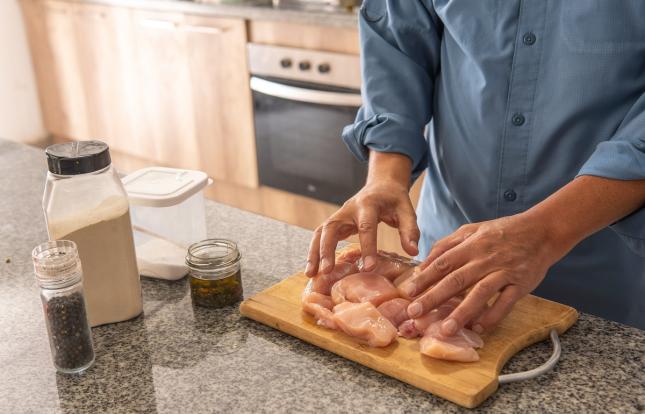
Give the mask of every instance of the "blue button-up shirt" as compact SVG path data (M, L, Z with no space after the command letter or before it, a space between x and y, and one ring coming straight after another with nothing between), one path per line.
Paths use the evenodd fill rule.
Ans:
M591 175L624 180L645 179L645 1L641 0L503 0L365 0L359 18L362 53L363 105L354 124L342 131L346 144L360 159L367 160L368 150L403 153L412 159L414 176L427 169L418 212L422 236L420 244L421 256L426 256L433 242L455 230L458 226L522 212L549 196L578 175ZM640 210L585 240L551 269L536 293L604 317L645 328L645 210Z

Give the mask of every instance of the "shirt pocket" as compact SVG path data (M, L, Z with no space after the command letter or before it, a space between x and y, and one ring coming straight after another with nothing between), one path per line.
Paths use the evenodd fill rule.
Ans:
M578 53L605 54L611 54L640 51L645 51L645 0L577 0L563 2L561 15L564 41L571 50Z

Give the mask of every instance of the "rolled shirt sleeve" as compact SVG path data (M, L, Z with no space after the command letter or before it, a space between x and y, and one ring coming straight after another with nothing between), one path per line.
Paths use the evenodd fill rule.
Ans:
M578 175L588 175L621 180L645 180L645 92L636 102L629 111L612 138L599 144L588 160L581 169ZM645 256L645 208L641 208L635 212L610 226L638 255Z
M370 150L404 154L412 160L413 177L417 176L427 167L428 155L428 146L424 136L424 128L432 117L433 79L439 69L440 38L437 17L424 0L364 0L359 19L359 28L362 52L361 65L363 83L362 90L363 105L359 110L354 124L345 127L342 134L344 142L358 159L366 161Z

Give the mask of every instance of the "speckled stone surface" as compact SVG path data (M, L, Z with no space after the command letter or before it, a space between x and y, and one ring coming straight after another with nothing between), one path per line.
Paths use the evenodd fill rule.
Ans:
M429 413L470 411L240 316L236 307L217 311L192 307L186 280L171 282L143 279L144 315L134 320L93 329L97 361L84 375L67 376L56 373L51 362L39 296L29 256L32 247L47 239L41 204L46 162L42 151L0 140L0 375L0 413L37 413L224 412L229 413L324 412ZM645 332L584 314L575 326L562 337L563 355L555 370L537 379L503 386L479 408L487 412L630 413L645 411ZM211 202L207 203L209 235L237 240L243 255L243 277L246 298L301 268L311 232ZM551 353L549 343L539 343L517 354L503 372L524 370L542 364Z
M299 10L271 7L271 0L255 0L241 1L236 4L218 4L209 0L82 0L65 0L75 2L118 6L152 10L182 12L194 14L207 15L223 17L235 17L253 20L267 20L326 26L353 28L357 27L357 14L353 12L333 11Z

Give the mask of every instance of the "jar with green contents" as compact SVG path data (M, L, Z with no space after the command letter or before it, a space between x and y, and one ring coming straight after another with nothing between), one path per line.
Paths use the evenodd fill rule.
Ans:
M191 245L188 249L188 253L186 257L186 263L189 268L189 278L192 301L196 305L213 308L219 308L235 304L243 299L243 289L241 275L241 256L236 243L223 239L208 239Z

